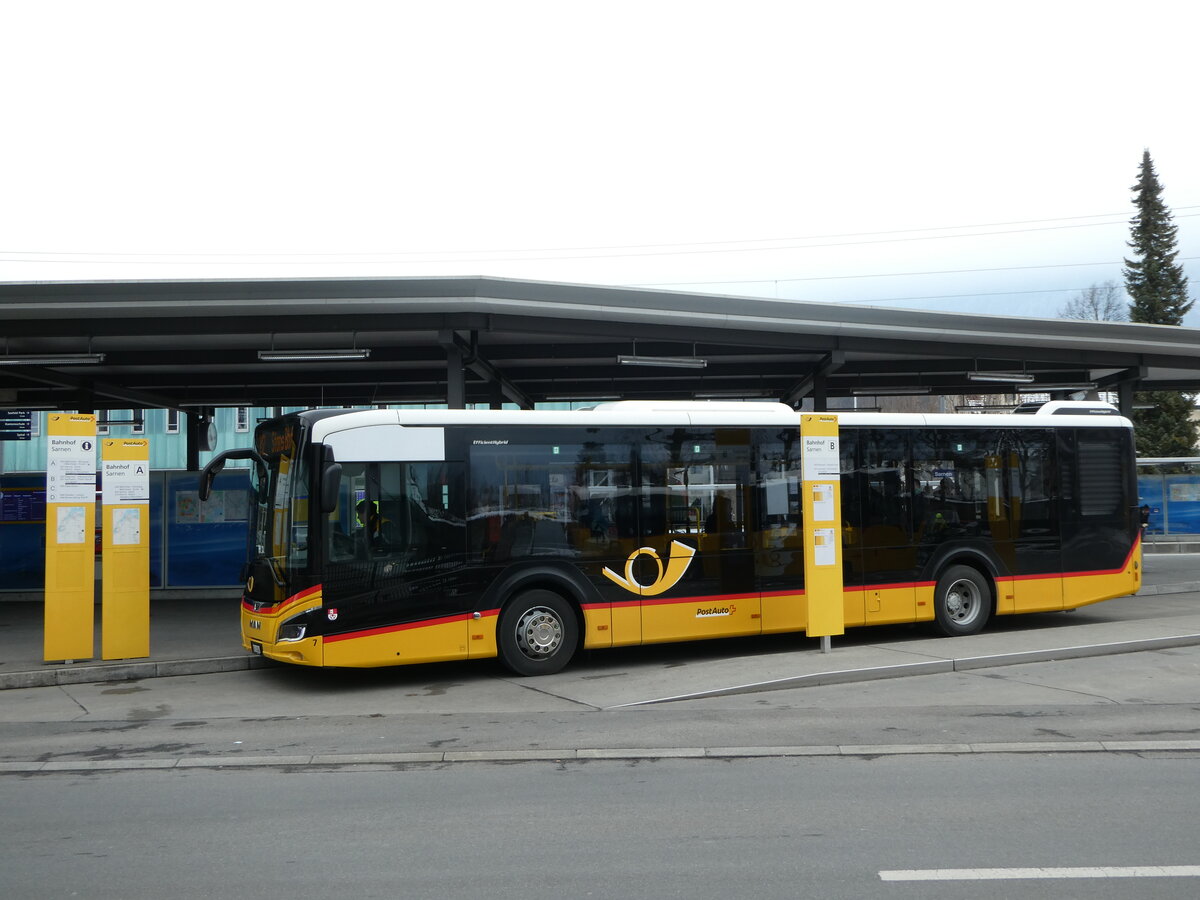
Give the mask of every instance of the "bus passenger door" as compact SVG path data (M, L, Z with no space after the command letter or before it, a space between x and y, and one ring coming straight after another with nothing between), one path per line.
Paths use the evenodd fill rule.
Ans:
M1004 484L998 487L997 494L1007 496L1007 557L1013 576L1010 592L998 584L997 610L1001 612L1027 612L1063 609L1063 591L1060 526L1056 485L1056 450L1054 433L1048 429L1017 429L1009 435L1003 458ZM1008 600L1008 592L1012 594L1011 607Z
M800 432L798 427L783 433L763 433L756 443L757 459L757 527L753 535L755 576L761 595L763 633L773 633L801 631L806 627L808 606L806 597L801 486Z
M752 634L761 632L761 602L754 574L754 556L748 534L754 517L748 429L679 428L652 433L642 446L640 485L640 547L627 565L641 595L642 639L645 643Z
M468 650L466 611L469 599L460 580L465 556L465 526L462 510L462 464L442 462L343 464L343 479L351 485L335 518L326 599L331 621L329 633L341 637L327 642L325 662L329 665L357 665L466 658Z
M846 624L881 624L915 621L916 615L916 589L917 557L914 535L915 480L910 464L910 434L904 430L892 428L862 429L856 436L860 447L857 461L852 466L852 443L844 438L842 493L844 537L848 567L846 574ZM861 598L861 606L850 602L856 591Z

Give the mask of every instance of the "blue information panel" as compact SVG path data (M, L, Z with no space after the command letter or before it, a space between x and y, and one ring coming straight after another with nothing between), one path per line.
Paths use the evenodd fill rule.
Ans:
M216 505L198 503L198 474L182 472L152 472L150 482L150 567L150 588L237 587L247 548L249 503L251 496L247 469L224 472L216 479ZM0 591L34 591L43 589L45 572L46 491L44 473L0 476ZM101 563L101 542L96 534L97 564Z
M44 583L45 499L45 476L41 474L0 476L0 590L40 590Z
M210 587L239 585L247 548L251 494L248 469L232 469L218 475L214 482L212 495L206 503L199 502L199 477L197 473L169 472L166 485L165 528L168 547L166 581L168 587Z

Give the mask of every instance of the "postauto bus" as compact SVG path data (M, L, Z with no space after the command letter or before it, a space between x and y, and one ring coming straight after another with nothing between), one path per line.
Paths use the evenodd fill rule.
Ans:
M494 657L524 676L557 672L581 649L805 630L808 618L801 513L800 413L782 404L625 401L575 411L393 410L313 410L266 420L258 426L253 447L221 454L204 470L202 493L229 458L250 458L255 500L241 617L243 646L268 658L302 665L362 667ZM1132 425L1107 404L1054 402L1016 414L961 415L839 414L842 596L846 626L926 621L944 635L975 634L995 615L1069 609L1136 592L1142 578Z

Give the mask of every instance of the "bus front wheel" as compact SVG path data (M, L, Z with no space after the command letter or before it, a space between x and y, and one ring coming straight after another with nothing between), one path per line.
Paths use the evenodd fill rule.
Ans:
M558 672L568 663L575 651L578 640L578 622L572 607L559 595L551 591L538 589L527 591L515 597L501 613L498 626L498 647L501 660L506 667L520 675L543 675Z
M992 598L987 579L975 569L968 566L958 565L948 569L937 582L935 597L935 627L942 635L953 636L975 634L982 630L991 615Z

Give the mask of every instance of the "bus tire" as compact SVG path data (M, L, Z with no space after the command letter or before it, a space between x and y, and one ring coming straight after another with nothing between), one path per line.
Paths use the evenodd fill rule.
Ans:
M991 616L993 597L988 581L977 569L963 565L955 565L946 570L939 579L935 591L935 629L944 636L956 636L974 634L982 630Z
M499 617L497 641L500 659L505 666L517 674L527 676L551 674L560 671L570 660L576 650L579 632L578 619L571 605L559 595L549 590L533 589L518 594L505 608Z

